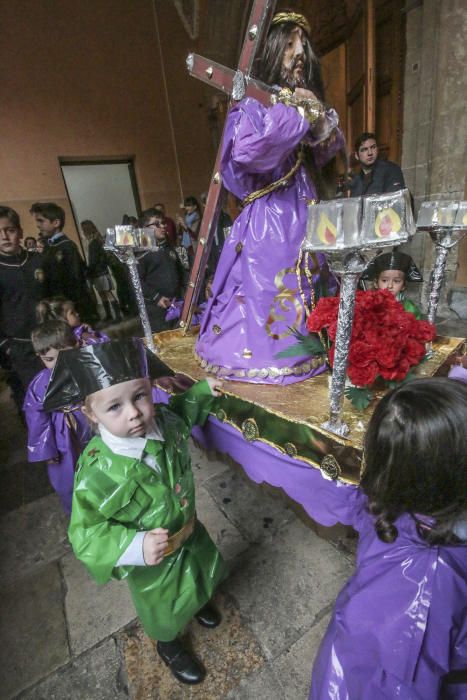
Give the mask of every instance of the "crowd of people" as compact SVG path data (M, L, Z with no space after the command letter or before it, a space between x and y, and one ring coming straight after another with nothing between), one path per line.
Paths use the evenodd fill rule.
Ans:
M219 378L200 381L165 405L154 405L153 380L172 372L137 339L111 340L97 325L99 300L107 323L136 310L125 267L105 250L103 237L90 219L80 224L88 246L87 264L65 232L65 214L55 203L36 203L30 209L41 235L23 240L19 214L8 206L0 206L0 357L18 407L27 417L29 462L46 461L50 480L70 520L69 537L75 553L98 583L126 577L137 613L148 636L157 641L157 652L179 682L195 685L204 679L205 669L181 641L180 632L192 617L209 629L222 621L210 599L227 572L224 561L196 514L194 484L187 444L193 425L205 423L224 391ZM465 614L467 521L465 416L467 409L467 386L452 379L417 379L387 392L375 408L365 437L360 486L324 478L319 470L313 470L312 517L325 526L339 522L353 526L360 536L356 571L337 598L335 609L315 662L310 696L313 700L346 699L464 697L467 662L467 623ZM227 378L283 384L304 379L325 368L310 365L309 356L293 359L277 352L293 329L306 333L304 309L307 299L338 292L338 283L329 272L324 256L317 256L304 274L303 300L286 280L288 274L297 282L297 258L306 223L307 202L322 195L322 168L345 143L335 110L324 108L324 89L306 18L295 12L281 12L273 17L259 71L263 82L283 86L277 103L269 108L247 97L228 113L222 154L223 182L241 203L241 213L233 223L224 212L216 231L205 282L205 306L196 310L201 324L197 352L209 368L211 362ZM198 243L203 208L193 196L185 198L182 214L171 220L161 203L143 211L139 220L125 215L123 223L153 229L155 245L137 253L138 271L152 330L161 331L176 323ZM399 166L379 159L375 134L363 133L355 145L355 156L362 167L349 184L353 196L395 191L405 186ZM394 251L377 256L362 277L397 297L407 311L418 317L421 311L405 296L406 283L422 279L410 256ZM272 325L284 321L283 332Z

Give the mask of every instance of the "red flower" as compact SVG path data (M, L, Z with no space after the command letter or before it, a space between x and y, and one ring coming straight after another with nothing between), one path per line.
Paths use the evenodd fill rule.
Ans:
M368 386L374 382L379 372L379 370L377 362L371 362L362 368L356 365L349 364L347 372L350 379L355 386Z
M405 311L401 303L387 290L376 290L367 292L357 291L348 362L347 374L355 386L369 386L379 374L383 379L397 381L404 379L409 369L419 363L425 354L424 344L435 337L435 327L425 321L417 321L412 314ZM325 328L332 343L329 353L329 362L333 367L334 359L334 342L336 338L339 298L321 298L307 321L307 327L312 332L318 332Z
M373 348L363 341L361 340L357 340L351 343L349 354L349 363L352 365L356 365L360 367L366 367L375 360Z

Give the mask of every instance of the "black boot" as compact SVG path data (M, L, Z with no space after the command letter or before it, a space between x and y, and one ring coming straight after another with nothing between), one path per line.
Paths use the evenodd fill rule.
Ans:
M169 668L173 675L179 682L192 685L200 683L204 680L206 673L199 663L183 646L179 639L168 642L162 642L158 641L156 646L158 654L164 662Z
M213 607L211 603L207 603L203 608L196 613L195 617L199 624L207 628L213 628L217 627L220 623L222 618L219 612Z
M109 301L107 300L103 300L103 306L105 313L105 321L112 321L111 305Z

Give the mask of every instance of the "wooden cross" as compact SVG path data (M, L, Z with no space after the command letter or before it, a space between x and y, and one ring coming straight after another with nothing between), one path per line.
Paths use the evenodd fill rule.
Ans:
M251 71L262 37L269 26L277 0L255 0L251 12L237 70L233 70L194 54L187 56L187 67L191 75L221 90L230 97L232 101L237 102L247 96L252 97L266 105L271 104L271 96L276 90L251 77ZM186 334L190 326L195 302L198 298L206 267L212 242L219 219L222 185L220 171L222 137L218 151L199 233L197 249L183 306L180 324Z

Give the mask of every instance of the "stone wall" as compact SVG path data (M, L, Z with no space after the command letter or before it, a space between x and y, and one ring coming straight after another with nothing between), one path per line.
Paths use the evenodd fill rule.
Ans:
M465 152L467 141L467 126L465 96L467 92L467 76L465 68L467 50L464 39L467 28L467 7L464 0L408 0L406 4L406 57L405 66L402 165L407 185L414 196L416 213L424 199L465 199ZM433 245L427 234L418 234L408 249L422 269L424 280L421 291L422 305L426 311L429 278L433 262ZM440 315L449 315L453 288L459 297L467 288L458 282L466 278L458 273L459 251L457 247L448 256L445 287L439 309ZM454 305L457 313L464 314L462 301Z

